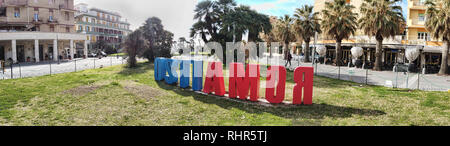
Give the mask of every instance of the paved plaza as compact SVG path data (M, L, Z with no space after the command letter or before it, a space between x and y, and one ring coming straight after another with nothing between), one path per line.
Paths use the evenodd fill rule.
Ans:
M0 80L5 79L31 77L53 74L65 73L85 70L87 69L91 69L105 67L115 65L125 64L127 59L120 57L105 57L101 59L97 58L79 59L68 61L55 62L53 61L48 61L37 63L27 63L17 64L13 65L12 72L10 67L6 67L5 71L0 71Z
M307 66L314 67L316 75L355 82L363 84L386 86L386 87L412 89L417 89L429 91L446 91L450 90L450 77L448 76L426 75L414 73L397 73L390 71L376 71L363 69L344 67L338 67L329 65L305 63L297 60L299 59L295 57L292 61L292 65L287 68L293 69L298 66ZM59 62L45 62L29 64L17 64L13 66L12 73L10 68L6 68L4 72L0 72L0 79L4 79L19 78L41 76L45 75L71 72L104 67L115 65L126 64L126 59L119 57L107 57L100 59L96 58L80 59L69 61ZM280 57L278 57L279 65L284 65L285 61Z

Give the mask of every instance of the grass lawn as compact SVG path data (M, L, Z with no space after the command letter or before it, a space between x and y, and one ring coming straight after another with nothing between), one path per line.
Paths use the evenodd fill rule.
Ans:
M113 54L107 55L111 57L122 56L126 56L126 53L115 53L117 54Z
M100 69L30 78L9 80L0 80L0 125L188 125L237 125L366 125L450 125L450 92L431 92L394 89L376 86L366 86L355 83L320 77L315 77L314 92L314 106L277 106L269 107L202 95L198 94L159 82L155 82L153 76L153 65L149 63L140 63L139 68L129 69L122 66L116 66ZM286 95L287 100L292 100L293 72L288 72ZM262 97L265 89L261 89Z

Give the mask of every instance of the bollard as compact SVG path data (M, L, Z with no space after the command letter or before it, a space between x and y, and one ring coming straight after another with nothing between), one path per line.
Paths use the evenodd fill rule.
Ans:
M95 63L95 58L93 59L94 61L94 70L96 68Z
M112 57L110 57L110 66L112 66Z

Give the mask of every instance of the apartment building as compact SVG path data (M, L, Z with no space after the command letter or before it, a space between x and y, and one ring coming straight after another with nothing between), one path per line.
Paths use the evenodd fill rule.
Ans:
M435 73L439 70L442 59L442 50L441 48L443 44L441 40L437 40L431 37L430 33L425 29L426 15L426 6L425 4L426 0L408 0L407 29L407 38L406 43L419 46L423 46L423 51L419 59L420 64L424 67L431 73ZM449 66L450 64L450 57L448 61Z
M109 44L114 48L121 49L121 42L123 41L124 37L131 33L130 24L118 13L105 10L97 8L88 8L88 4L81 3L74 6L77 11L75 19L76 19L76 31L87 35L87 39L94 43L98 41L102 40Z
M52 60L56 61L64 59L71 59L77 57L87 56L87 40L84 34L75 33L74 16L76 11L74 8L74 0L0 0L0 60L11 60L15 62L38 62L46 60ZM84 43L84 53L75 53L73 44L78 42Z
M351 52L351 47L362 47L364 50L364 55L360 59L366 64L370 67L372 67L375 61L376 44L376 40L374 37L370 37L364 34L363 30L357 30L354 36L351 36L348 40L343 40L342 44L343 52L342 51L343 57L341 61L345 64L349 63L352 59ZM395 64L400 63L408 63L408 61L405 57L405 49L410 48L415 46L410 44L406 41L407 37L406 30L404 34L400 34L392 38L385 38L383 48L382 62L383 62L384 69L388 70L392 69ZM317 45L325 45L327 48L327 54L325 58L328 58L328 60L334 60L335 56L335 40L328 37L324 34L320 34L318 38ZM314 12L321 12L325 7L325 2L331 2L334 0L315 0L314 7ZM354 12L360 15L360 8L364 0L347 0L346 2L351 5L355 6Z

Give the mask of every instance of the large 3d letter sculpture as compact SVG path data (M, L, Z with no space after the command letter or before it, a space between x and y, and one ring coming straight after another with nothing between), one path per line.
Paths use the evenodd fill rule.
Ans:
M311 105L312 103L313 89L313 85L314 69L311 67L299 67L295 69L294 76L295 85L293 91L293 104L301 104L302 102L302 95L303 97L303 104L307 105ZM303 88L303 93L302 91Z
M271 103L277 104L278 103L282 103L285 97L285 93L286 75L286 68L282 66L269 66L267 72L266 91L266 100ZM276 86L276 95L274 95L275 89ZM275 85L276 81L278 83Z
M182 60L180 66L180 87L183 88L187 88L189 87L190 79L191 64L191 60Z
M208 69L206 75L203 92L208 94L214 92L214 94L220 96L224 96L225 94L224 82L223 71L222 63L220 62L210 62L208 65Z
M178 81L178 75L176 71L179 67L179 60L170 59L166 59L165 64L164 62L166 72L168 73L168 76L165 76L164 79L167 84L176 84Z
M229 97L231 98L235 98L239 95L239 99L246 100L247 100L249 92L249 88L250 90L250 100L253 101L258 101L259 97L260 81L260 69L259 65L249 65L246 67L246 71L244 73L244 68L242 63L231 63L230 66L229 88Z
M163 79L163 77L161 72L163 72L161 68L161 66L163 66L162 60L163 62L164 58L155 58L154 65L154 76L156 81L162 81Z
M198 61L192 60L193 69L192 76L193 76L192 81L192 90L195 91L201 91L203 88L203 61Z

